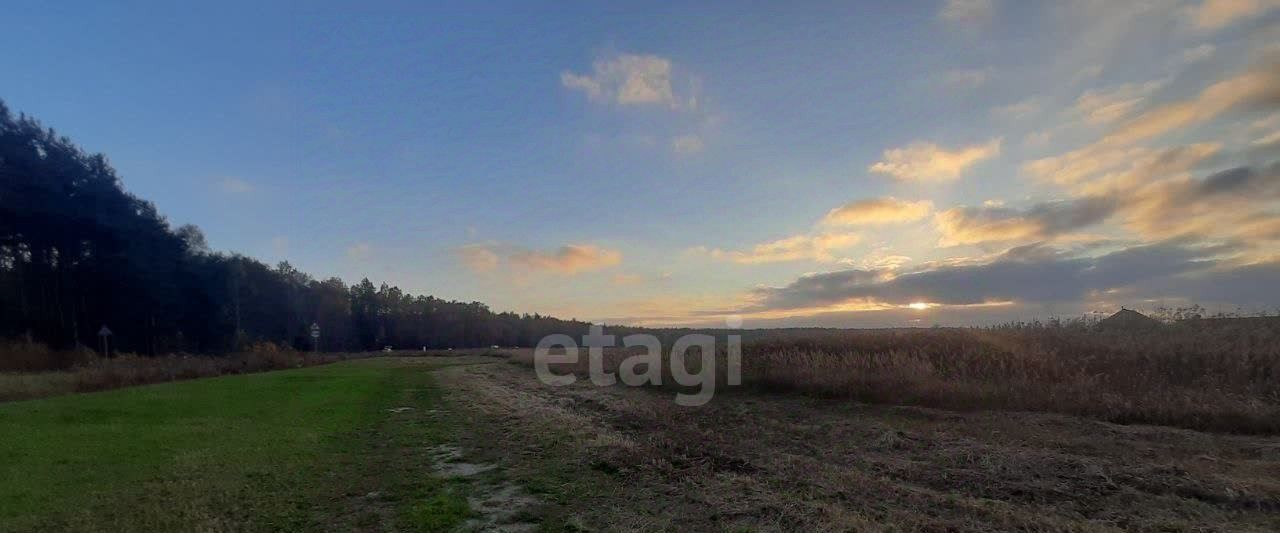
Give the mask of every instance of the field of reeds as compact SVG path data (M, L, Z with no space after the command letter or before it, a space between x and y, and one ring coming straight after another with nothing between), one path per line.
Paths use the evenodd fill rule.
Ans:
M882 404L923 406L954 410L984 409L1065 413L1119 423L1144 423L1232 433L1280 433L1280 318L1210 319L1179 322L1148 330L1102 330L1082 325L1025 324L983 329L819 330L783 330L750 337L742 349L743 385L765 392L793 393ZM634 352L606 349L604 367L615 373L619 363ZM717 383L724 384L724 344L722 336L717 357ZM588 361L584 351L573 371L586 377ZM664 358L664 385L670 385L669 353ZM530 353L516 358L531 365Z

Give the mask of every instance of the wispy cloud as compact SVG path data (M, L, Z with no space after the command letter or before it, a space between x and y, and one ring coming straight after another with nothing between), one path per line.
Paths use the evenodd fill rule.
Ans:
M587 244L569 244L550 252L531 250L517 252L508 257L509 261L515 265L537 272L551 272L563 275L572 275L577 273L602 269L620 264L622 259L621 252Z
M497 269L500 259L497 253L490 249L490 245L482 244L469 244L458 249L458 254L462 262L466 267L474 272L484 273L491 272Z
M1040 104L1034 97L1024 100L1003 106L997 107L992 109L992 115L998 118L1009 120L1019 120L1031 117L1040 112Z
M1102 139L1102 143L1115 145L1132 143L1213 119L1232 109L1254 105L1265 105L1273 107L1280 103L1280 64L1272 58L1241 74L1211 85L1192 98L1174 102L1151 108L1123 124L1113 132Z
M886 150L883 154L882 160L873 164L867 169L871 172L889 175L901 180L942 182L956 180L971 166L1000 154L1002 138L994 138L984 143L954 148L946 148L930 142L916 142L905 147Z
M929 200L913 201L900 200L892 197L885 197L853 201L831 210L823 217L821 223L828 226L842 225L846 226L859 225L873 225L921 220L931 212L933 205Z
M1103 222L1114 213L1117 207L1114 199L1087 197L1078 199L1038 203L1024 210L996 206L964 207L951 208L936 215L935 225L940 234L939 246L998 243L1043 241Z
M1074 109L1090 124L1109 124L1131 115L1143 102L1146 98L1166 85L1167 78L1143 83L1129 83L1107 88L1086 90L1076 101Z
M1180 57L1182 64L1191 64L1211 59L1214 55L1217 49L1214 45L1206 43L1198 46L1186 49L1181 53Z
M831 262L836 260L835 252L858 244L862 238L858 233L821 233L817 234L801 234L758 244L746 250L698 249L716 259L730 261L742 264L752 264L797 261Z
M1126 223L1145 237L1151 239L1188 238L1234 240L1268 248L1262 243L1280 241L1280 215L1273 210L1276 201L1280 201L1280 162L1262 166L1239 166L1219 171L1202 178L1176 178L1157 181L1134 189L1124 203Z
M1215 30L1223 28L1245 18L1253 17L1280 6L1280 1L1274 0L1205 0L1199 4L1190 7L1187 12L1190 19L1196 28L1203 30Z
M459 259L466 268L476 273L490 273L504 268L519 274L541 274L545 273L568 276L605 269L620 264L622 260L622 254L618 251L589 244L567 244L556 249L547 251L530 249L496 243L476 243L463 246L456 250Z
M619 54L611 57L594 61L591 73L577 73L566 70L560 76L562 85L571 90L581 91L594 101L610 102L620 105L659 105L674 109L691 109L697 106L696 94L678 95L673 88L673 68L671 60L655 55Z

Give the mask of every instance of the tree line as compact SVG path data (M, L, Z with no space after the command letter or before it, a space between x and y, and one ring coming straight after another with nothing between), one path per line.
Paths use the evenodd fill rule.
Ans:
M31 117L14 113L0 100L0 337L23 337L59 348L99 345L98 332L105 324L112 332L112 349L150 355L175 352L226 353L261 341L311 350L310 325L319 324L322 334L318 348L325 351L375 350L385 345L432 348L531 345L550 333L584 334L588 323L536 315L494 312L483 303L454 301L409 294L394 286L375 285L368 279L349 285L339 278L316 279L283 261L273 267L246 256L211 251L197 226L172 227L152 203L125 191L118 175L103 154L90 154Z

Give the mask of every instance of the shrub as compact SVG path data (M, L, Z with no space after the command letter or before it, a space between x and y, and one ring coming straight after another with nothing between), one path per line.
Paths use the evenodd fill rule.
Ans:
M269 343L260 343L252 346L248 351L222 356L175 354L157 357L145 357L126 353L110 358L101 358L88 351L75 352L74 364L65 370L33 373L0 373L0 401L26 399L78 392L88 392L169 381L267 371L325 364L347 359L366 357L374 354L315 354L299 352ZM39 344L7 342L0 347L17 346L23 351L23 361L30 362L28 368L48 368L48 361L62 361L57 354L66 352L51 351Z
M0 372L31 372L57 370L63 370L92 360L96 354L91 350L84 348L69 350L53 350L41 343L26 339L16 339L10 340L0 339Z

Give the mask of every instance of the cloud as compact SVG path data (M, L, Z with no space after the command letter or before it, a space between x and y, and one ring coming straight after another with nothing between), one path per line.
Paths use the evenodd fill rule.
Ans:
M683 155L692 154L700 152L704 149L704 142L701 137L695 134L688 134L675 137L671 140L671 148L675 153Z
M1181 55L1181 62L1184 64L1192 64L1212 58L1216 51L1215 45L1205 43L1196 47L1185 49Z
M1262 166L1241 166L1219 171L1201 179L1173 178L1147 184L1128 195L1125 208L1126 221L1132 228L1149 238L1197 237L1204 239L1233 239L1257 245L1262 241L1280 240L1280 215L1274 211L1274 203L1280 199L1280 162Z
M1111 109L1098 116L1103 121L1121 116L1116 126L1101 138L1081 148L1056 156L1024 162L1023 171L1040 179L1094 194L1103 189L1120 194L1133 194L1134 187L1152 179L1180 174L1194 167L1217 159L1221 153L1221 143L1202 143L1158 151L1135 143L1212 120L1230 111L1239 109L1266 110L1280 106L1280 63L1271 57L1241 73L1209 85L1193 97L1175 101L1134 113L1126 98L1133 98L1147 86L1132 86L1118 99L1103 98L1099 92L1094 95L1119 107L1083 105L1084 112ZM1082 96L1080 103L1089 101Z
M588 97L593 100L599 100L605 97L604 90L601 83L591 77L582 75L577 75L567 71L561 72L561 81L563 86L572 90L579 90L587 94Z
M1077 256L1043 246L1030 246L1012 249L987 262L971 264L943 265L924 270L887 276L883 272L855 269L806 275L782 287L764 287L753 290L754 304L743 311L788 310L825 307L845 303L905 305L916 301L945 305L973 305L1006 302L1078 302L1104 292L1207 269L1215 265L1213 258L1224 251L1220 248L1190 247L1165 242L1128 248L1098 256Z
M1097 143L1105 145L1126 145L1216 118L1226 112L1243 107L1276 107L1280 102L1280 62L1268 61L1237 76L1212 84L1193 98L1167 104L1150 109L1126 122Z
M1280 300L1280 262L1274 260L1221 267L1190 273L1180 276L1151 280L1139 283L1134 292L1138 294L1151 296L1174 295L1185 301L1207 303L1217 302L1241 305L1254 305L1272 307Z
M700 249L716 259L730 261L741 264L753 264L804 260L822 262L830 262L835 260L833 252L858 244L861 240L861 235L854 233L822 233L814 235L798 235L759 244L748 250L738 251L728 251L720 249Z
M871 225L913 221L922 219L930 213L933 206L932 202L926 200L914 201L899 200L892 197L886 197L853 201L831 210L823 217L821 223L825 225Z
M561 83L565 88L583 92L593 101L612 102L618 105L661 105L673 109L696 107L696 94L682 100L677 97L672 85L672 63L669 59L654 55L620 54L610 58L594 61L591 74L582 74L566 71L561 72Z
M1195 27L1202 30L1215 30L1223 28L1241 19L1259 15L1278 6L1280 2L1273 0L1204 0L1200 5L1190 7L1188 14Z
M959 207L946 210L935 216L935 225L941 235L939 245L944 246L1012 242L1043 241L1103 222L1115 212L1117 206L1115 200L1099 197L1089 197L1040 203L1023 210L1008 208L999 206Z
M944 74L942 80L943 84L948 87L958 89L975 89L984 85L990 80L992 73L992 68L976 68L974 69L957 69L951 70Z
M478 243L462 246L456 250L459 259L466 268L478 273L494 272L505 268L520 274L541 274L545 273L569 276L581 273L600 270L620 264L623 256L617 251L588 244L568 244L551 251L534 250L497 243Z
M464 266L473 271L484 273L491 272L497 269L500 261L498 254L493 251L488 245L480 244L469 244L458 249L458 254Z
M894 253L892 249L886 246L881 246L866 254L862 254L857 259L849 258L839 261L840 264L866 270L872 270L888 272L901 269L913 261L911 257Z
M1260 138L1251 141L1251 145L1259 147L1264 147L1280 145L1280 130L1270 133Z
M1114 149L1093 153L1077 151L1058 158L1040 160L1023 168L1034 174L1070 187L1080 196L1076 202L1091 198L1109 198L1120 221L1130 229L1149 239L1188 237L1204 239L1233 239L1248 242L1270 241L1280 238L1280 216L1275 211L1275 202L1280 200L1280 163L1254 166L1246 165L1225 169L1198 179L1191 173L1223 159L1222 146L1217 143L1200 143L1159 150L1140 148ZM1029 239L1042 235L1027 221L1015 216L991 220L975 216L978 221L991 222L990 226L976 223L963 216L945 220L939 215L940 229L955 229L953 238L944 230L944 239L959 242L982 241L974 235L993 234L1002 229L1005 235L1016 234L1015 228L1021 228Z
M920 142L913 143L905 147L887 150L883 154L882 160L873 164L867 169L871 172L889 175L901 180L910 181L928 181L939 182L957 180L965 170L976 163L1000 155L1002 138L994 138L982 144L966 146L953 149L944 148L934 143Z
M1129 116L1147 97L1167 84L1168 79L1161 79L1140 84L1129 83L1105 89L1087 90L1076 100L1075 108L1090 124L1108 124Z
M229 194L242 194L254 191L255 187L250 183L242 179L234 177L224 177L218 183L218 187L221 192Z
M1036 115L1040 110L1040 105L1036 99L1032 98L1004 106L997 107L992 109L992 115L998 118L1009 120L1018 120L1027 118Z
M553 252L526 250L514 253L507 258L512 264L535 272L549 272L565 275L572 275L581 272L598 270L619 264L622 257L620 252L591 245L579 244L570 244L561 247Z
M938 12L938 17L946 22L971 24L976 23L983 23L991 20L995 11L994 0L946 0Z
M1158 178L1178 175L1215 159L1221 152L1221 143L1198 143L1158 150L1139 147L1122 148L1090 147L1070 152L1062 155L1034 160L1023 165L1022 170L1038 179L1060 185L1077 187L1082 192L1088 193L1129 191L1135 186Z

